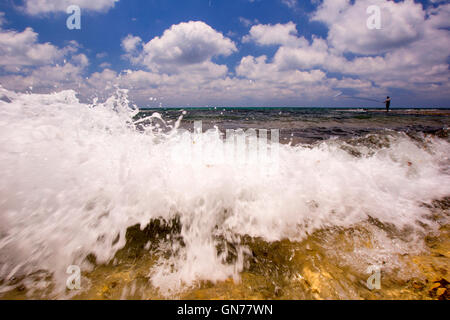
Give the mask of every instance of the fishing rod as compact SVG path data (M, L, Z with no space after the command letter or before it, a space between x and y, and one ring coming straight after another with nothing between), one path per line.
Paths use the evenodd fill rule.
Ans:
M379 103L384 103L384 101L381 101L369 98L360 97L346 96L342 96L342 92L338 94L334 97L336 98L339 97L353 99L363 100L376 102Z
M344 96L344 97L352 99L356 99L361 100L371 101L379 103L384 103L378 100L368 98L356 97L348 97Z

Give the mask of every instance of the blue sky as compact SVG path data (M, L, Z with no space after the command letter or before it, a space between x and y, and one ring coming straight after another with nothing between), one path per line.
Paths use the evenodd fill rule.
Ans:
M382 106L377 104L344 97L355 96L382 99L387 95L392 96L394 106L450 107L449 65L450 47L450 5L448 1L328 0L297 1L293 0L191 0L187 1L151 0L27 0L19 1L9 0L0 3L0 74L0 84L8 90L40 92L44 93L70 89L77 91L82 99L105 98L118 87L128 89L130 98L141 106ZM70 3L81 7L81 30L70 30L65 26L68 14L64 11ZM370 15L366 10L371 4L380 7L381 29L368 29L366 22Z

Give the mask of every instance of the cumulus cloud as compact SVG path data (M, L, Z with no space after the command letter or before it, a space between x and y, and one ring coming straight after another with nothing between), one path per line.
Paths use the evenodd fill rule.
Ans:
M262 24L253 26L250 30L249 34L243 37L242 42L254 42L260 45L276 45L297 46L307 41L303 38L298 38L297 36L298 32L297 31L296 26L293 22L289 22L285 24L266 25Z
M294 9L297 5L297 0L281 0L282 3L292 9L293 7Z
M78 65L75 63L67 63L63 65L48 65L33 69L24 74L9 74L1 78L2 85L6 88L22 91L31 88L35 91L39 92L40 91L45 92L63 89L75 89L81 85L82 79L83 66Z
M161 37L156 37L143 45L143 48L138 55L130 60L135 64L140 64L146 66L149 70L170 73L175 73L188 70L192 72L193 66L202 69L207 70L218 69L212 65L211 58L219 56L228 56L237 50L236 46L230 39L225 37L205 23L200 21L191 21L174 25L169 29L165 31ZM121 44L128 53L130 49L134 49L139 39L130 35Z
M117 86L129 89L132 96L135 100L149 102L148 97L167 97L164 101L157 99L152 103L175 104L195 103L200 104L225 99L224 89L228 93L231 87L236 88L236 94L240 86L236 86L237 79L231 79L228 75L228 66L215 63L213 59L219 56L228 56L237 51L236 45L228 38L205 23L200 21L190 21L173 25L160 36L152 39L145 43L140 37L129 35L123 39L121 44L125 53L124 57L130 61L139 70L125 70L119 73L106 68L101 72L94 73L88 79L86 85L91 91L104 92L104 89L112 90Z
M382 0L360 0L353 3L349 0L324 0L313 16L313 20L321 21L329 27L329 31L328 40L331 46L343 52L350 52L362 54L382 54L396 48L401 47L423 38L426 21L426 13L423 9L421 3L416 3L412 0L406 0L403 2L397 2ZM366 11L368 7L373 5L379 6L381 15L381 29L369 29L366 25L369 16Z
M23 32L19 32L12 30L0 30L0 66L5 67L12 68L26 66L40 65L50 63L63 57L66 50L61 50L49 43L38 43L38 34L30 28L26 28Z
M245 18L246 17L239 17L238 19L241 24L246 27L248 27L255 24L259 24L259 20L255 18L253 20Z
M277 64L267 62L267 57L263 55L257 58L251 56L243 57L237 69L236 68L237 75L242 76L248 79L254 80L271 82L275 84L302 84L318 82L325 78L325 74L322 70L301 71L297 69L280 70Z
M244 37L245 41L253 41L259 44L278 44L279 48L272 59L268 62L266 57L248 57L242 60L238 70L240 75L252 77L261 64L275 74L285 74L294 70L302 72L314 70L321 70L327 73L339 73L364 82L364 87L372 83L372 89L388 91L393 88L407 89L417 93L431 95L438 93L448 95L449 66L450 44L449 30L444 28L449 24L449 4L426 10L419 4L409 1L397 3L383 0L362 0L355 2L347 0L324 0L312 17L327 24L329 31L327 39L320 38L313 36L311 42L298 36L292 24L278 25L262 25L254 26L248 35ZM369 30L366 26L366 8L375 2L388 13L385 17L393 17L392 21L384 23L381 30ZM326 82L335 87L345 82L332 79ZM360 85L354 81L345 81L346 85ZM345 54L349 52L357 55L350 58Z
M50 43L40 43L38 39L38 34L30 28L26 28L24 31L6 30L0 28L0 84L6 88L16 90L25 90L30 87L44 91L57 88L72 88L75 82L80 82L82 78L82 74L89 63L87 56L83 53L79 53L80 46L74 41L69 42L65 47L60 48Z
M138 48L138 46L142 41L142 39L141 38L136 36L129 35L123 39L121 45L125 52L130 53L134 51Z
M257 57L248 56L241 59L234 72L228 72L227 66L217 64L212 61L214 56L222 55L226 56L236 51L236 47L234 43L202 22L189 22L176 25L165 31L161 37L156 37L140 47L141 39L130 35L122 41L122 46L128 57L135 65L145 67L145 70L128 70L114 75L107 69L90 77L88 84L100 91L101 83L112 90L114 85L128 88L135 99L149 102L148 97L166 97L162 100L152 100L155 104L184 105L188 102L195 105L220 104L239 104L244 100L248 102L270 104L280 98L287 99L314 99L321 95L333 95L333 86L363 88L368 86L367 82L348 79L327 79L325 71L317 69L308 70L284 69L265 56ZM259 25L249 36L249 41L255 41L262 45L274 44L285 45L287 49L292 45L309 45L307 40L298 38L295 24L291 22L284 25ZM260 37L259 29L264 29L263 33L269 34L269 38ZM286 36L280 42L280 34Z
M44 13L57 12L65 12L67 8L71 5L77 5L83 10L104 12L112 8L118 0L25 0L23 6L26 13L32 15L36 15Z
M106 96L117 87L129 89L131 97L142 106L219 105L298 105L300 100L304 105L309 101L316 105L323 101L325 105L339 90L346 90L366 96L383 95L396 88L400 88L412 98L416 94L426 99L450 99L449 71L450 41L449 30L450 4L443 3L425 8L411 0L400 2L381 0L323 0L315 12L311 13L311 20L322 22L330 30L324 38L313 35L307 39L302 35L294 22L274 24L254 24L242 39L242 46L252 43L262 46L276 46L274 55L245 55L233 66L219 63L217 57L227 57L237 52L236 43L202 21L192 21L175 24L153 39L144 39L131 34L122 39L121 44L125 56L133 70L112 70L108 61L101 61L100 71L89 75L85 74L89 61L75 42L61 48L51 44L39 42L37 33L29 28L22 31L0 30L0 69L5 72L0 78L0 82L4 87L23 90L30 86L37 88L73 88L87 96ZM367 5L378 4L382 10L382 30L370 30L366 27ZM97 59L105 58L103 54L98 54Z
M107 57L109 55L105 52L99 52L101 53L97 53L96 56L97 59L103 59Z
M99 67L103 69L110 68L111 68L112 65L111 64L107 62L104 62L100 64Z
M185 106L189 105L200 106L216 105L220 106L231 105L259 105L268 106L280 103L280 99L287 103L291 99L293 105L300 96L304 101L319 98L325 94L333 95L333 93L320 71L308 72L293 72L285 75L279 74L276 79L268 73L256 80L244 77L227 76L221 77L213 77L206 82L203 74L193 74L183 73L170 75L141 70L116 73L110 70L104 70L103 72L92 75L88 81L88 85L100 92L104 92L104 88L109 88L111 93L116 86L128 88L133 99L140 102L142 106L171 106ZM155 97L151 102L148 97ZM283 77L287 75L291 77Z
M370 77L381 85L389 84L412 88L416 90L434 88L436 83L448 82L448 58L450 54L450 44L449 31L441 27L449 24L449 5L442 5L436 8L432 8L427 11L423 9L422 5L409 0L397 3L383 0L362 0L352 4L346 0L325 0L313 18L326 22L330 27L328 38L328 49L323 44L322 49L315 50L316 54L326 54L323 65L334 71L349 73ZM372 30L360 27L365 25L365 7L376 3L382 10L382 30ZM372 54L365 57L358 57L352 60L342 59L342 52L349 52L361 54ZM356 30L346 34L342 30ZM297 61L303 62L299 56Z

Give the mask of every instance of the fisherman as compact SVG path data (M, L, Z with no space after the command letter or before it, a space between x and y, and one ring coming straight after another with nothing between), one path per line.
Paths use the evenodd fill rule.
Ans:
M386 99L384 102L386 106L386 112L390 112L389 111L391 99L388 95Z

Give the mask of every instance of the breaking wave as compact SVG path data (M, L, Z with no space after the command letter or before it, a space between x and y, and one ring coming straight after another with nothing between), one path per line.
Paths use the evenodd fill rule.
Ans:
M118 250L125 246L127 229L138 224L142 230L153 221L159 220L170 226L164 240L158 243L159 261L149 273L152 284L163 292L175 292L200 280L218 281L230 278L238 279L252 253L242 241L244 235L269 242L284 239L300 241L316 231L331 228L349 228L371 220L404 233L395 241L383 238L383 252L398 251L405 247L420 249L420 237L439 228L425 204L450 195L449 163L450 145L446 140L431 136L418 135L414 137L392 131L349 139L332 139L310 145L279 145L279 158L276 175L263 163L244 167L233 161L209 166L199 159L181 160L173 155L173 150L192 142L176 135L183 113L175 124L165 120L158 114L149 117L145 126L133 120L137 111L131 108L125 91L121 90L103 103L84 104L79 102L74 91L65 91L47 95L14 93L0 88L0 209L0 284L0 292L7 290L8 279L27 276L43 270L51 274L56 284L54 291L64 294L68 265L80 265L84 271L92 269L88 256L94 257L97 265L113 261ZM216 135L210 135L203 142L213 147L221 142L218 130Z

